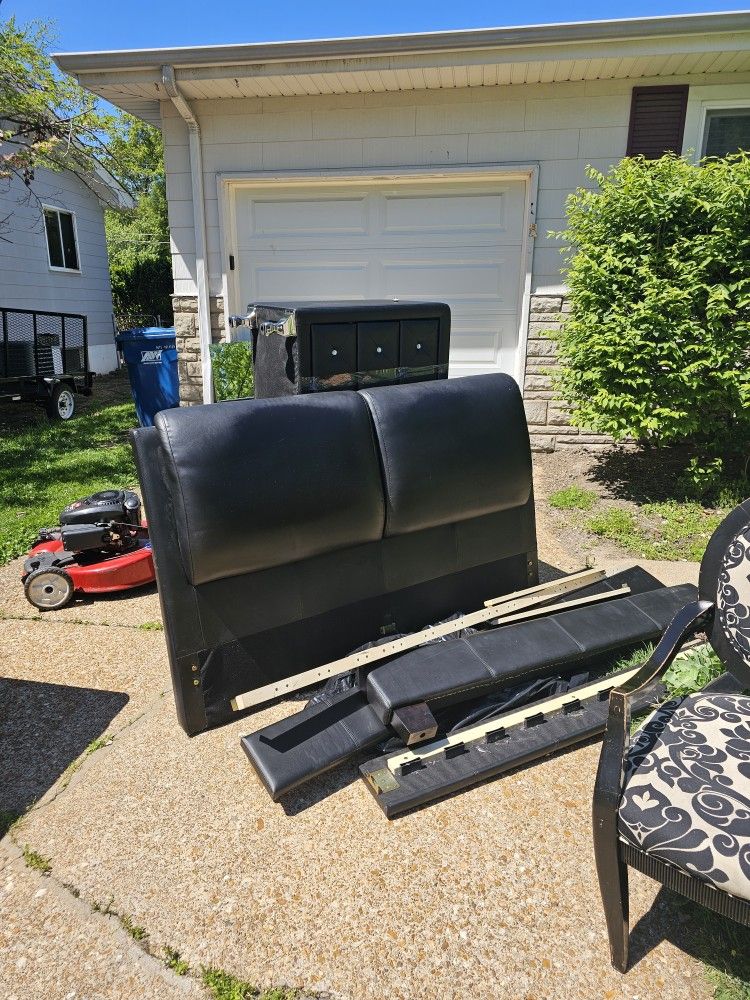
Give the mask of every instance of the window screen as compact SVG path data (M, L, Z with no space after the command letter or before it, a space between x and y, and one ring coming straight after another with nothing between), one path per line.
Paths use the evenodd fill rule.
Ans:
M49 259L50 265L55 268L78 270L79 266L78 254L73 217L71 213L54 209L44 208L44 217Z
M707 111L706 124L706 135L704 155L712 157L720 157L743 150L750 151L750 108Z

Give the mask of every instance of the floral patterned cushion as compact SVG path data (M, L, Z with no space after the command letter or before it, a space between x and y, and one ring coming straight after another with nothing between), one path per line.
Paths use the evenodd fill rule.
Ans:
M700 693L667 703L652 715L632 741L625 762L625 781L618 822L620 837L640 849L734 895L750 900L750 696Z

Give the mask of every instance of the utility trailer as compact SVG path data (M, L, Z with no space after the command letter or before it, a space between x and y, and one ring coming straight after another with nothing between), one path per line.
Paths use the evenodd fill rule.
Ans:
M87 319L86 315L0 307L0 400L34 402L44 407L50 420L69 420L75 414L75 394L91 395L93 375L89 368Z

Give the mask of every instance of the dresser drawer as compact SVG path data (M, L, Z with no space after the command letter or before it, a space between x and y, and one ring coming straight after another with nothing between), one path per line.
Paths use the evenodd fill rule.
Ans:
M329 324L311 324L310 332L311 373L317 387L335 389L354 388L356 384L355 373L357 369L357 346L356 323L331 323Z
M438 319L414 319L402 320L400 324L400 345L399 366L402 372L398 381L407 382L428 380L438 377L436 373L423 370L437 365L439 354L439 324Z
M378 385L395 381L397 368L399 363L399 323L392 321L375 321L373 322L359 322L357 333L357 366L359 386Z

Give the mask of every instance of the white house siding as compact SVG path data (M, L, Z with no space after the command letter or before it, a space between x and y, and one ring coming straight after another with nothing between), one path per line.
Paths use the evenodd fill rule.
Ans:
M577 431L565 425L565 413L553 402L548 375L553 360L541 331L561 318L555 314L564 309L561 244L548 234L563 228L566 196L578 186L590 183L584 174L587 163L604 171L625 155L632 86L687 83L691 86L684 150L699 148L703 104L707 101L750 99L750 75L726 74L472 88L286 98L193 100L202 133L209 280L215 317L221 318L222 272L227 259L222 253L217 174L230 172L350 170L395 167L435 167L490 164L539 164L539 179L536 212L537 234L533 254L525 392L537 447L555 447L556 443L571 443ZM176 296L184 301L196 295L193 216L187 130L171 103L162 103L162 109ZM195 320L192 314L183 344L197 375L197 348L189 343ZM583 435L578 442L596 445L599 440ZM228 302L230 310L243 309L244 303Z
M101 373L113 370L117 364L113 335L113 311L102 207L95 195L71 173L37 169L31 197L21 181L0 181L0 219L11 216L0 237L0 307L30 309L86 314L88 320L90 364L93 370ZM81 273L50 270L40 202L75 213L75 220Z

